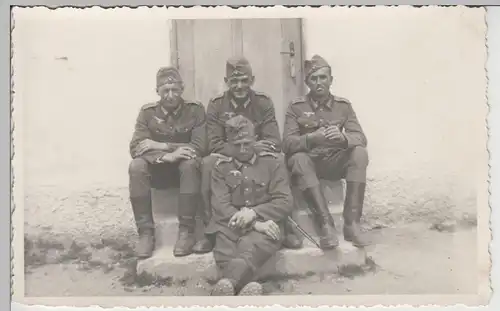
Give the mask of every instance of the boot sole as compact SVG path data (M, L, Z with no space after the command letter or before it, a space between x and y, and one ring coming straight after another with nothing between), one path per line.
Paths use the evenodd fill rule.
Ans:
M196 254L206 254L212 252L213 249L209 249L211 250L194 250L193 253Z
M175 258L176 257L185 257L190 255L194 253L192 252L188 252L190 253L175 253L173 254Z

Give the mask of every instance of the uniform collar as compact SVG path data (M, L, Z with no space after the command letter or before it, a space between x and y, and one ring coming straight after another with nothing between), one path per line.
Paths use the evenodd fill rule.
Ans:
M232 107L235 109L239 108L240 105L236 103L236 102L231 96L230 92L228 91L226 91L226 97ZM250 89L248 98L247 99L243 104L243 108L244 106L245 110L252 101L254 97L254 93L252 89Z
M240 169L245 163L239 161L235 158L234 157L234 161L238 169ZM254 165L257 159L257 154L254 154L252 158L248 161L249 164Z
M316 110L320 107L324 107L329 109L330 110L332 109L333 103L333 95L330 94L327 99L326 99L322 102L320 102L313 100L311 96L308 93L308 97L311 104L314 110Z
M177 108L174 111L170 112L163 108L163 105L162 107L160 101L159 104L159 109L161 113L163 118L166 118L171 115L175 118L178 117L184 105L184 101L182 99L181 102Z
M236 101L235 100L231 98L230 101L234 109L235 109L239 108L241 104L236 103ZM251 100L249 96L246 101L242 104L245 109L246 109L248 105L249 105Z

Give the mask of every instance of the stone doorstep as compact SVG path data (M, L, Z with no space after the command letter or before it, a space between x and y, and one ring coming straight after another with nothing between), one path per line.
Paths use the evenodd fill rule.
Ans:
M152 194L153 212L155 217L162 218L176 217L177 204L178 200L179 189L153 189ZM326 200L327 200L331 210L341 208L343 204L345 190L342 181L333 181L321 180L321 184ZM304 211L302 195L298 189L294 188L292 190L295 201L296 209L300 211Z
M367 256L366 250L362 248L356 248L352 244L341 239L340 245L337 249L329 251L323 251L317 248L307 241L302 249L297 250L283 249L277 252L261 269L255 279L264 279L272 277L305 276L309 274L328 273L338 273L339 268L349 265L362 266L366 264ZM203 278L207 280L213 281L217 279L217 271L212 253L200 255L193 254L185 257L173 257L173 247L166 246L155 251L152 257L138 262L137 267L137 275L144 273L157 278L168 278L175 282Z
M167 217L155 220L156 233L155 236L156 243L155 247L159 249L165 246L172 246L176 242L178 231L178 222L176 218L172 217ZM297 223L309 234L318 240L313 221L308 211L299 211L294 218ZM340 235L342 231L342 222L343 222L341 213L336 207L329 209L334 219L337 230ZM202 238L203 234L203 226L202 221L198 218L195 234L198 240ZM302 237L302 235L296 230L294 231Z

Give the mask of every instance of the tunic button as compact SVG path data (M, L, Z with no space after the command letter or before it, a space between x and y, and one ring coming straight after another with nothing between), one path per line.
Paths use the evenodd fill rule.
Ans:
M245 188L245 192L246 190L248 193L249 189L250 188Z
M248 180L248 177L246 176L243 178L246 180Z
M244 202L248 205L249 203L250 205L250 201L248 200Z

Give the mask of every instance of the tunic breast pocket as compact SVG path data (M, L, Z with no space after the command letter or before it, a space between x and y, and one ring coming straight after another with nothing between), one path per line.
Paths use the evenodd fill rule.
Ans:
M175 138L176 142L181 143L189 143L191 140L192 132L194 128L195 122L193 121L187 124L175 127Z
M258 178L254 180L254 190L257 198L267 195L268 191L268 182L265 180L261 178Z
M166 124L162 123L152 122L149 125L150 131L152 135L153 140L167 142L171 142L173 139L174 133L174 129L172 128L168 128Z
M298 117L297 121L301 135L311 133L315 131L319 128L319 123L315 118L309 117Z

